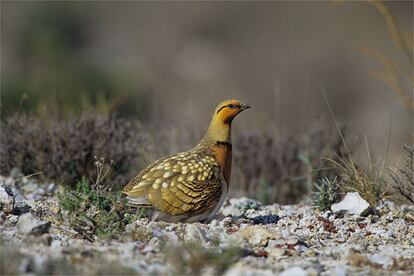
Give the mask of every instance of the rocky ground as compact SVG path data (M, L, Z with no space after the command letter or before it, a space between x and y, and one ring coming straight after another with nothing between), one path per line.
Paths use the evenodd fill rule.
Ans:
M365 212L364 216L328 211L321 213L307 205L291 205L281 206L277 204L265 206L256 201L245 198L228 200L216 219L208 223L180 223L150 222L145 218L137 220L127 225L120 239L103 240L96 237L88 240L58 218L60 212L56 194L60 187L52 183L39 184L32 180L25 180L24 185L17 186L12 178L0 177L1 275L14 274L91 274L112 275L119 274L132 275L136 274L171 275L193 274L216 275L321 275L412 275L414 271L414 206L398 206L390 202L385 202L375 210Z

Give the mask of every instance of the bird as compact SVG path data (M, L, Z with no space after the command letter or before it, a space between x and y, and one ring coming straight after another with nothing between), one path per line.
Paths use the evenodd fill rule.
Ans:
M234 118L242 111L248 109L249 105L233 99L223 101L216 107L209 126L204 136L198 144L191 150L170 155L156 161L144 169L123 188L122 192L127 198L129 206L148 208L153 210L153 220L157 219L169 222L189 222L206 221L212 219L221 207L228 193L230 182L232 162L231 126Z

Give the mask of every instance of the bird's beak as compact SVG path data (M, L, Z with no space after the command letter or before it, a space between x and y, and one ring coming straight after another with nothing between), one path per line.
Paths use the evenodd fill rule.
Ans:
M250 106L247 104L242 103L240 106L240 111L242 111L251 107L252 106Z

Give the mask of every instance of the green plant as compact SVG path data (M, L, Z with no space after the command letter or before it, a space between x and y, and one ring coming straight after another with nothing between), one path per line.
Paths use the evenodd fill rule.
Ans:
M116 198L108 194L92 190L89 181L84 178L77 183L75 189L65 189L63 193L58 195L58 197L63 217L68 220L69 224L83 237L92 242L95 234L104 238L110 238L116 236L122 229L122 218L116 211L113 206L116 206Z
M134 215L128 214L129 209L127 208L125 200L121 198L120 193L112 193L110 185L105 184L110 174L110 165L106 163L104 158L96 160L95 164L96 168L96 176L90 181L84 178L77 182L75 189L66 187L63 192L58 197L62 215L77 232L86 239L93 242L96 235L101 238L105 239L118 237L125 229L126 225L139 218L141 214Z
M326 177L324 177L317 182L319 183L314 183L314 186L316 190L314 193L314 204L318 210L323 211L324 211L330 208L332 204L336 203L338 201L339 197L339 188L338 184L337 177L336 177L332 180Z

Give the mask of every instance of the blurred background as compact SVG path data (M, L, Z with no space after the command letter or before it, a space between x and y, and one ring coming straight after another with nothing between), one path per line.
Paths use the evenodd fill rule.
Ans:
M402 144L412 139L413 127L413 61L412 57L413 1L286 1L264 2L118 2L101 1L81 2L27 2L1 1L1 111L2 121L16 113L28 113L40 118L61 117L94 113L141 121L156 128L151 132L160 145L174 144L146 158L152 160L166 153L188 149L199 140L209 121L215 105L223 99L236 98L250 104L253 108L238 117L233 125L236 152L239 147L255 145L251 134L272 133L267 136L282 141L311 132L305 140L317 141L322 135L312 130L322 129L336 136L336 129L320 87L325 91L337 120L344 129L350 144L355 137L363 136L376 156L394 164L400 159ZM325 139L320 138L318 144L306 143L308 149L323 148ZM245 134L251 138L237 144L237 139ZM248 161L236 156L236 165ZM307 165L306 160L298 153L293 154ZM16 165L2 166L2 173ZM159 129L168 129L167 133L160 135ZM249 157L261 158L262 153L258 153ZM324 152L316 149L315 156ZM323 126L313 127L321 121ZM283 143L275 151L285 147ZM267 144L262 141L264 151Z

